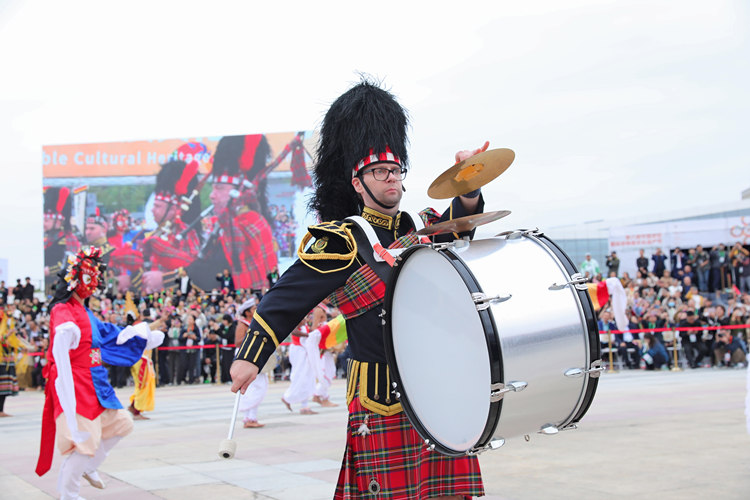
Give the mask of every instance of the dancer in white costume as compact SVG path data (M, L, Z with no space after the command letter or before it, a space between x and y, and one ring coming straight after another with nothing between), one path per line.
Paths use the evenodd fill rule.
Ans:
M240 399L239 411L244 414L243 423L243 428L260 428L265 425L258 421L257 414L258 407L263 400L267 391L268 385L268 373L261 372ZM240 345L248 331L250 323L255 312L257 304L257 300L253 297L243 303L239 308L237 314L237 323L235 331L235 345Z
M338 405L330 401L329 390L332 380L335 376L336 372L335 360L331 351L324 348L322 340L318 343L321 351L319 362L318 376L313 397L313 401L325 407L336 407ZM330 310L323 302L313 309L312 313L314 329L321 328L329 321ZM321 337L325 336L322 332Z
M313 397L313 401L325 407L335 407L339 405L330 401L329 389L336 372L335 359L331 350L326 349L322 353L320 359L320 364L322 375L318 380Z
M297 403L301 404L300 414L313 414L317 413L309 408L309 400L314 395L316 379L324 377L320 368L319 345L321 334L317 328L311 331L304 319L292 334L292 343L289 347L289 360L291 365L290 384L281 399L289 410L293 411L291 405Z

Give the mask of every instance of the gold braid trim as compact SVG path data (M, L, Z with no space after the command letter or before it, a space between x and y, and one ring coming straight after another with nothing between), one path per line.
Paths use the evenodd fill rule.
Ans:
M389 416L397 414L402 411L402 406L400 402L393 405L384 405L376 402L369 398L367 394L368 380L368 367L369 363L360 363L359 377L360 381L359 394L360 402L364 408L368 409L380 415ZM377 369L376 371L376 378L377 376Z
M274 332L266 322L261 318L257 312L253 315L253 319L259 323L262 327L269 335L277 348L280 345L277 337Z
M305 248L310 240L313 236L310 230L303 238L297 252L300 261L308 267L322 274L337 272L348 268L354 261L357 255L357 245L353 235L347 225L339 226L329 223L326 223L310 227L335 234L345 240L349 253L345 254L331 253L306 253ZM307 261L318 261L316 260L335 261L347 261L346 265L339 268L328 270L322 270Z

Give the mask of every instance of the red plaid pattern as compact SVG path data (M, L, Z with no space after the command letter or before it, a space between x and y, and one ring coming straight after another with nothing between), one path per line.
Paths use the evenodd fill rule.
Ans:
M361 406L358 391L349 406L346 450L342 464L334 499L339 500L374 498L385 500L412 500L455 495L466 498L485 495L477 457L448 457L427 449L423 441L409 423L403 412L390 416L383 416L368 411ZM378 495L371 493L375 483L379 489Z
M365 264L348 278L344 286L335 291L329 298L332 304L339 309L347 320L358 316L382 303L385 292L385 285L369 265ZM419 239L414 230L410 230L407 234L395 240L388 248L391 249L406 248L419 243ZM426 209L419 214L426 225L434 223L440 218L439 214L431 209Z
M220 215L218 221L222 229L220 240L230 266L235 288L250 289L250 288L263 289L266 285L266 276L279 263L274 249L272 231L268 223L262 215L254 211L248 211L232 218L227 211Z
M115 270L116 274L125 272L126 271L134 272L140 270L143 266L143 256L141 252L133 249L129 246L125 246L113 250L110 254L109 268Z
M357 316L365 312L374 306L382 302L385 292L385 284L370 267L366 264L349 277L344 287L339 288L331 297L331 302L334 307L338 307L346 320Z
M158 236L148 237L144 243L150 254L149 259L153 266L157 266L160 271L168 271L187 266L194 260L200 251L200 241L195 230L190 230L180 241L176 237L177 234L181 233L185 230L186 226L182 221L174 221L173 230L167 237L166 241Z
M44 238L44 248L46 249L57 243L64 242L66 252L75 254L80 250L81 246L80 242L72 232L65 232L61 230L53 235L45 233Z

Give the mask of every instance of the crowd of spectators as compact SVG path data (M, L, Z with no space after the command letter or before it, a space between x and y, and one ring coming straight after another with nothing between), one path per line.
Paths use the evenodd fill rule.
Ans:
M637 273L633 276L619 272L620 261L615 251L606 257L607 274L602 273L596 260L587 254L580 270L595 283L610 277L620 278L627 295L628 330L648 330L634 334L628 331L611 335L612 346L623 365L629 368L666 369L673 365L673 358L668 352L678 339L688 365L692 368L705 367L746 367L746 361L749 328L704 329L710 327L746 325L750 322L750 251L738 242L729 248L721 243L706 251L701 245L687 249L674 248L666 255L659 248L648 258L642 249L636 261ZM609 302L600 309L598 321L602 348L610 348L610 331L617 330L610 305ZM677 327L694 328L676 334L670 330Z
M749 328L723 329L700 328L750 324L750 251L738 243L729 248L719 244L707 251L702 246L686 249L672 249L667 256L659 248L648 258L642 250L636 261L636 276L619 272L620 261L615 251L606 257L606 273L602 272L597 261L588 254L579 269L595 283L614 276L622 282L627 298L628 329L647 332L608 334L617 328L610 305L606 303L597 314L602 347L614 351L624 367L649 369L668 368L674 363L669 351L678 339L688 365L693 368L702 367L747 366L746 356ZM177 350L159 350L153 357L159 373L158 384L165 385L208 383L230 383L229 368L233 358L234 330L237 307L253 296L260 297L262 290L235 290L227 270L217 277L217 287L208 293L193 287L186 288L179 278L172 287L159 292L132 298L142 321L156 321L165 333L164 347L183 347ZM21 386L43 388L42 368L45 362L43 354L48 347L49 329L49 312L45 303L35 296L30 278L23 284L19 278L14 287L9 289L0 281L0 305L8 318L14 318L14 330L25 346L24 355L17 369ZM101 320L123 326L127 325L126 296L110 284L101 297L90 300L89 307ZM275 380L288 378L290 369L286 348L282 346L276 358ZM113 387L125 387L130 376L128 368L113 368L109 371ZM343 374L347 352L338 358L339 374ZM268 277L270 287L279 277L275 269ZM670 328L691 327L696 329L676 334Z
M192 287L181 293L178 280L175 286L156 293L133 297L133 302L139 313L139 320L151 322L157 321L158 328L165 332L164 347L182 347L174 350L158 349L152 356L158 372L158 385L170 385L230 382L229 369L234 355L236 312L239 306L251 297L260 298L261 290L235 290L227 271L217 277L217 287L208 293ZM42 369L45 363L43 355L48 347L49 329L49 313L46 304L33 296L33 285L31 298L20 294L20 289L6 290L3 284L0 288L0 300L7 316L14 318L15 333L25 343L24 356L17 364L20 385L27 388L43 388ZM110 288L103 292L101 297L92 297L87 305L100 320L123 326L128 324L125 295ZM274 380L288 379L290 370L286 346L282 346L276 357ZM110 380L114 388L131 384L129 367L110 367ZM345 356L338 356L339 375L343 374ZM275 269L269 276L269 285L279 278Z

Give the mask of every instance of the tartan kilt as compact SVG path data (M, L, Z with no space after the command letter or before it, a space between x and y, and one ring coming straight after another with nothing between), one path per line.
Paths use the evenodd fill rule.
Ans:
M336 500L362 499L395 500L416 500L439 496L462 496L466 498L485 495L477 457L448 457L427 449L423 441L411 425L403 412L390 416L383 416L367 410L360 405L358 389L349 407L346 448L334 498ZM371 433L364 436L357 432L364 423Z

